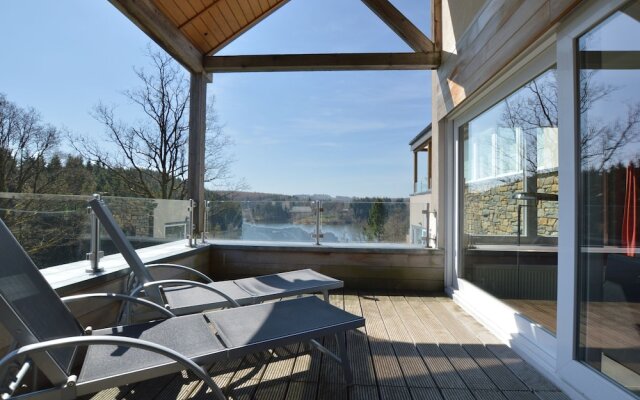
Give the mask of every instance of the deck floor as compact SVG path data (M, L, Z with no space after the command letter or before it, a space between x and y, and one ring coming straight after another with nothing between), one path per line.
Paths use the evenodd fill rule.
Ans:
M307 346L296 345L263 354L212 366L210 371L216 382L231 399L339 399L474 400L508 399L513 400L557 400L569 399L552 384L447 297L417 295L345 292L333 294L330 300L336 305L366 318L366 327L347 334L347 345L355 382L353 386L346 388L339 365L316 350L309 350ZM135 385L107 390L94 395L91 399L200 399L211 398L200 381L184 373L151 380ZM327 339L324 344L332 349L334 342Z

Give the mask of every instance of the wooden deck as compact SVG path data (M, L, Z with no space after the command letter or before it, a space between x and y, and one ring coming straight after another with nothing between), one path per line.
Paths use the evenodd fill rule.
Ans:
M272 354L267 353L213 366L210 371L218 385L233 399L325 399L474 400L508 399L513 400L559 400L568 398L553 385L448 298L434 296L347 292L331 295L332 303L366 318L366 328L348 333L347 345L356 384L350 387L344 385L340 366L316 350L310 351L301 345L278 349ZM200 382L184 373L148 381L132 386L116 388L96 394L92 399L198 399L211 398ZM326 346L333 347L333 341L326 340Z

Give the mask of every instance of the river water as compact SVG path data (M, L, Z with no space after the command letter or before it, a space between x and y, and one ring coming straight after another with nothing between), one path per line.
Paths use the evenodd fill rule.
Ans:
M305 242L311 242L316 240L312 235L315 231L315 225L311 224L253 224L245 222L242 225L242 240L259 241ZM323 225L321 231L323 234L322 242L333 243L365 242L366 240L361 227L350 225Z

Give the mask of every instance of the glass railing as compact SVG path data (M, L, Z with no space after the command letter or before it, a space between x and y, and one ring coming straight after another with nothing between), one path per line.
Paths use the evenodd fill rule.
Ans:
M403 244L427 247L436 247L435 236L435 213L425 214L427 208L425 204L410 204L405 200L395 201L386 200L369 202L351 201L215 201L209 202L208 213L208 224L209 238L248 241L300 242L323 243L384 243ZM415 233L416 229L420 229L419 234Z
M250 241L294 242L315 244L344 243L363 243L396 244L418 247L437 248L436 217L427 204L409 202L404 200L356 201L333 201L222 201L208 202L206 223L207 239ZM40 268L86 260L88 269L99 270L100 257L118 252L103 227L97 230L87 202L94 196L53 195L0 193L0 217ZM188 239L191 223L191 202L187 200L167 200L105 196L101 198L111 211L116 221L136 249L172 241Z
M87 203L93 196L5 193L0 193L0 217L37 265L42 268L90 259L92 251L97 248L99 256L117 253L115 247L102 227L97 235L92 232L91 214ZM101 197L112 213L116 221L136 249L158 244L187 238L190 218L188 200L168 200L114 197ZM87 260L87 265L90 269L92 264Z

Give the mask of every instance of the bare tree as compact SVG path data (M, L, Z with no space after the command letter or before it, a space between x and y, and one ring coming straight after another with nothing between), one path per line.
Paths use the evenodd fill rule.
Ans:
M148 73L142 69L133 68L141 83L140 87L124 92L124 96L141 110L142 119L133 123L126 123L117 118L114 107L100 103L94 109L92 115L105 126L108 146L85 138L80 140L76 148L94 163L109 170L127 185L135 195L152 198L173 199L184 199L187 194L187 161L189 85L186 75L177 63L164 53L148 49L148 55L153 65L153 73ZM207 177L210 182L221 183L230 179L229 166L231 159L226 153L232 140L223 132L213 107L214 101L210 100L207 112Z
M9 101L4 94L0 94L0 191L23 192L37 193L44 191L49 182L45 178L45 165L48 157L58 144L60 135L57 129L42 122L40 114L32 108L24 109Z
M539 128L558 127L558 115L557 82L554 76L548 79L535 79L527 84L522 94L506 101L502 119L503 123L513 130L522 129L525 146L524 154L514 155L522 158L525 163L525 170L535 175L537 167L537 150L534 144ZM601 171L620 161L621 152L629 143L640 141L640 104L628 104L625 117L612 120L607 123L593 119L581 121L580 149L582 166ZM599 82L596 78L597 70L580 70L578 105L578 115L585 115L596 103L607 99L618 88Z

